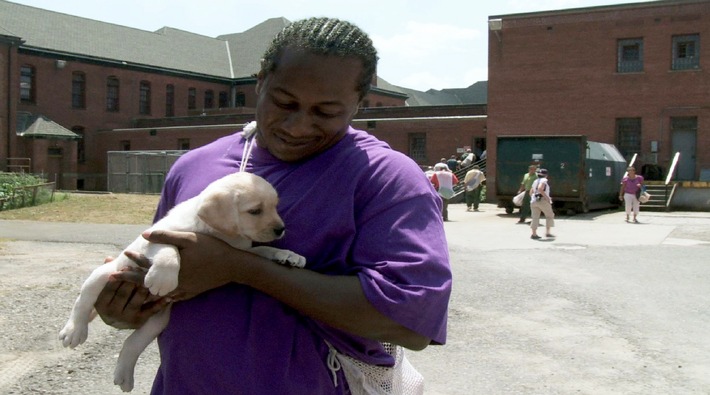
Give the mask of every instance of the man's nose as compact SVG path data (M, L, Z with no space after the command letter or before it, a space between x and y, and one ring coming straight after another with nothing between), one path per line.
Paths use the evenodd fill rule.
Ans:
M306 136L312 133L313 127L313 121L311 116L307 112L298 110L291 112L284 123L283 128L291 135L295 137L299 137Z

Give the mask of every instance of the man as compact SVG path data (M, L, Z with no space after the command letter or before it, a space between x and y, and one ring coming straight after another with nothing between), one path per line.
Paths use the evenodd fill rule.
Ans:
M547 179L548 171L541 168L536 171L537 178L532 185L530 194L532 195L531 202L532 219L531 226L531 239L536 240L541 238L537 233L540 220L540 215L544 213L545 219L546 238L552 238L556 237L551 232L551 228L554 227L554 212L552 208L551 188Z
M454 195L453 187L459 183L459 181L455 174L451 171L446 163L437 163L434 168L435 171L430 181L438 193L442 200L442 217L444 221L448 221L448 207L449 201Z
M459 168L459 162L456 157L456 155L451 155L449 159L446 161L447 167L448 167L450 171L454 172L458 170Z
M520 213L519 220L516 222L519 224L524 224L526 223L525 219L531 215L531 209L530 205L531 201L530 190L534 181L537 179L536 171L538 167L535 165L529 165L527 173L523 176L519 189L517 193L524 191L529 192L524 195L522 204L520 209Z
M485 176L478 165L474 165L471 170L467 172L464 179L465 191L465 199L467 207L467 211L479 211L478 208L480 204L482 187L485 180Z
M369 37L353 24L329 18L313 18L289 24L274 40L264 55L257 83L256 140L247 168L271 182L280 194L279 211L287 226L285 236L271 245L297 252L307 258L306 269L291 269L232 248L211 237L190 233L156 231L147 236L150 241L176 245L182 254L179 287L169 297L182 301L173 305L169 325L159 338L161 362L154 384L152 394L286 394L341 394L349 392L341 367L333 359L333 349L371 365L393 366L394 361L380 342L388 342L417 350L446 341L446 316L452 281L438 195L414 162L363 131L353 129L350 124L375 75L377 55ZM240 168L245 140L240 132L184 154L170 169L156 215L158 219L176 204L198 194L210 182ZM141 283L140 273L117 273L95 304L104 321L122 327L138 327L160 306L146 305L147 292L133 283Z
M470 150L472 149L467 149L465 153L462 155L461 160L461 168L465 168L469 166L473 163L475 162L476 158L475 154Z

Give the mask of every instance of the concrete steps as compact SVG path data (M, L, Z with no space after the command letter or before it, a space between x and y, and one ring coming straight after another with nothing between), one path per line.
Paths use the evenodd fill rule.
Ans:
M646 203L641 204L640 209L642 211L667 211L668 208L667 203L670 196L670 191L672 190L673 184L666 185L662 183L657 183L649 182L645 183L647 192L651 195L651 199Z

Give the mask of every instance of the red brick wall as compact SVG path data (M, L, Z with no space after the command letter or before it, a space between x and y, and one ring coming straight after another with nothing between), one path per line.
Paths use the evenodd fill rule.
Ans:
M562 134L584 134L591 140L616 144L616 118L642 118L642 147L637 164L656 163L666 168L672 158L669 122L671 116L689 115L698 117L696 172L710 167L710 152L702 148L710 145L710 75L707 70L710 59L710 2L655 6L648 2L636 7L616 7L593 9L578 13L558 12L502 17L502 30L489 33L488 127L491 135ZM700 33L701 68L696 70L671 71L672 35ZM617 73L617 39L643 38L644 71L639 73ZM495 138L488 141L491 161L495 160ZM650 152L650 141L659 141L658 157ZM488 179L495 182L495 168Z

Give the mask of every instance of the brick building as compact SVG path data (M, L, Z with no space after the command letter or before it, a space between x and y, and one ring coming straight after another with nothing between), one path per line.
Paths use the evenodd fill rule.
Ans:
M708 68L710 44L701 42L710 38L710 0L672 0L532 13L489 16L488 142L490 163L496 160L496 135L586 135L589 140L615 144L627 159L638 153L636 165L652 179L664 177L675 152L681 153L675 180L697 180L710 169L710 134L710 75ZM495 182L497 169L489 165L488 180Z
M240 125L253 119L255 76L259 69L259 59L273 37L290 22L282 18L270 19L246 31L212 38L167 27L151 32L54 12L0 0L0 171L13 170L17 159L27 164L27 171L46 174L63 189L105 190L107 186L107 159L109 151L182 150L195 148L238 129ZM476 144L485 147L485 104L462 105L452 93L436 92L436 104L456 103L456 106L427 106L427 93L413 93L377 79L364 102L355 125L371 132L423 165L430 165L464 147ZM406 107L406 99L417 97L418 106Z

